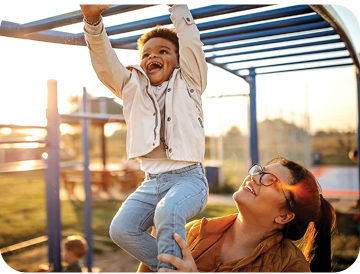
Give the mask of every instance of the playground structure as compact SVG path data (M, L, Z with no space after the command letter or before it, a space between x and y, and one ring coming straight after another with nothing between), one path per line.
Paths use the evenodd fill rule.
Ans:
M194 19L207 18L211 21L197 24L204 47L207 62L224 69L244 79L249 85L250 149L251 163L259 162L258 135L256 108L256 75L273 73L345 66L354 66L356 74L358 101L360 97L359 74L360 62L352 41L341 20L331 6L321 5L302 5L262 10L267 6L261 5L214 5L191 10ZM56 85L54 81L49 81L49 92L47 116L48 121L46 142L48 153L46 177L47 191L47 198L49 262L53 262L57 271L61 270L60 259L60 207L58 193L59 181L59 117L55 93ZM75 34L62 32L51 29L83 21L81 11L73 12L20 25L12 22L2 21L0 28L0 35L24 39L85 46L85 42L82 33ZM91 251L91 206L87 132L86 119L102 119L106 118L93 115L86 115L86 108L84 103L84 113L76 116L83 121L84 184L86 196L85 216L86 224L85 234ZM132 22L125 24L107 27L106 31L108 35L123 34L137 30L141 30L159 25L167 25L171 23L169 16L166 15ZM114 48L131 49L136 49L136 41L140 35L132 35L126 37L110 40ZM116 5L105 11L103 17L150 7L149 5ZM303 56L305 60L289 62L285 60L276 64L256 65L257 61L277 59L297 56ZM332 48L303 51L290 54L282 54L281 50L292 49L303 49L307 47L332 45ZM251 54L271 52L270 56L253 58ZM88 251L86 262L91 272L92 256ZM216 19L218 15L231 15L237 13L234 17L223 19ZM317 54L332 53L333 57L318 58ZM323 61L340 61L341 63L324 64ZM342 56L335 56L339 52L348 53ZM244 15L240 13L245 11L254 11ZM252 49L257 46L266 46L261 49ZM360 134L358 126L358 145L360 142ZM289 65L293 68L280 68ZM301 65L298 69L292 65ZM240 64L246 61L244 65Z

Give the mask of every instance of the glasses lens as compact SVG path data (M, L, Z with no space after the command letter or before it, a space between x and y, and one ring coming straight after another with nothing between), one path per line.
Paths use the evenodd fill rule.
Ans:
M274 175L270 174L264 174L262 177L261 182L262 184L267 186L271 185L277 181L277 179Z
M258 174L262 173L262 167L258 165L255 165L251 167L249 171L249 174L252 175Z

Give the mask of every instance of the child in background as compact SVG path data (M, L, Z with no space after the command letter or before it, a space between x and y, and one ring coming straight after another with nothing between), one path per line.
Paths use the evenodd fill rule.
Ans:
M61 258L63 267L62 272L82 272L81 265L79 261L86 253L88 248L86 240L81 236L75 235L73 236L69 236L61 242ZM40 266L40 272L51 272L55 271L52 263L49 268L42 266Z
M129 67L122 65L111 46L102 21L101 12L108 8L108 5L81 5L85 23L84 32L93 67L99 79L117 96L123 100L123 112L127 125L126 149L128 160L137 158L141 159L141 168L146 174L145 180L139 188L127 198L115 216L110 227L110 235L114 242L154 271L164 267L174 269L173 265L158 261L157 254L166 253L182 258L181 250L173 238L174 231L186 240L185 221L194 216L205 208L208 197L208 185L202 164L205 151L205 138L201 97L207 83L207 67L199 32L186 5L170 5L171 19L177 31L159 27L141 36L137 43L140 54L140 64ZM154 224L156 228L156 239L146 231Z

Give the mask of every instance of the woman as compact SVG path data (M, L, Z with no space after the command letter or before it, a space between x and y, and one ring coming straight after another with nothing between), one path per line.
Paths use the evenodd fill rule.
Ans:
M249 169L249 174L238 191L234 193L233 198L240 213L217 218L197 220L187 224L187 243L175 233L174 238L182 249L183 260L167 254L158 254L158 259L172 264L181 272L280 272L302 272L315 271L330 272L331 252L330 237L335 225L335 211L327 200L319 193L320 187L312 173L299 164L281 157L277 157L269 162L264 168L256 164ZM148 271L146 266L140 264L139 271ZM162 268L158 272L176 271ZM316 247L316 257L314 251Z

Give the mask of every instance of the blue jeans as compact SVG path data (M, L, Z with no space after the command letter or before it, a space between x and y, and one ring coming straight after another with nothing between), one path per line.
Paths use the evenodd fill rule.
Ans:
M175 269L172 265L158 260L157 255L163 253L171 254L176 256L182 258L181 250L172 236L176 231L186 242L186 232L185 228L186 220L194 216L205 208L207 202L209 190L207 182L202 164L196 164L184 168L156 175L146 174L145 180L140 187L126 199L113 219L110 228L110 235L112 239L117 245L148 266L151 270L155 271L163 267ZM146 231L154 225L156 228L156 239Z

